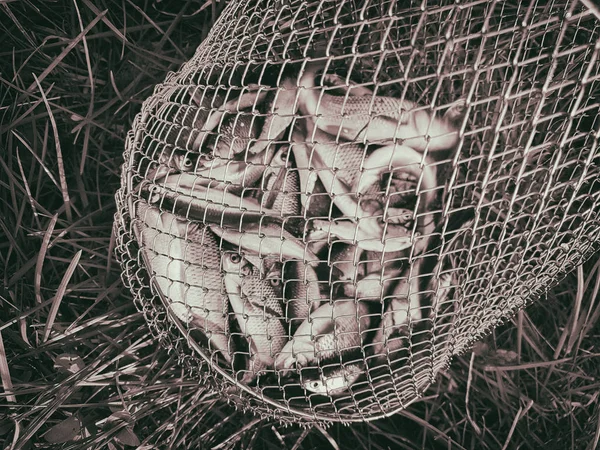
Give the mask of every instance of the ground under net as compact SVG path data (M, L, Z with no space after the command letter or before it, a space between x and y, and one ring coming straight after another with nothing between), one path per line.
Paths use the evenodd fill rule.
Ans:
M589 1L357 2L339 0L315 2L285 1L231 2L192 59L155 88L136 118L127 139L115 225L117 252L124 278L159 343L174 351L191 376L211 383L238 407L283 421L318 422L371 420L394 413L420 397L453 357L540 296L598 248L600 43L599 12Z

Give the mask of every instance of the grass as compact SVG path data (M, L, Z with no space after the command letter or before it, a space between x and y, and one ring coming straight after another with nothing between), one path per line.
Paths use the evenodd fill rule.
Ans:
M120 268L114 259L111 231L125 135L143 100L151 94L154 85L189 58L209 29L213 15L218 14L222 3L161 1L61 0L54 2L0 1L0 28L5 41L0 52L0 261L4 269L0 290L0 447L16 449L43 448L227 448L510 449L594 449L600 439L600 338L598 292L600 285L600 260L592 258L539 300L476 345L473 353L457 357L422 399L394 417L371 423L332 427L284 425L236 409L223 400L224 395L190 376L173 355L158 345L120 279Z

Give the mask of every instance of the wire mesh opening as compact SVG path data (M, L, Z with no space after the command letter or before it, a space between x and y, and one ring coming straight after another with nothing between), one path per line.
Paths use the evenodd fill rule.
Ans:
M127 139L115 227L124 279L161 343L176 352L192 372L208 379L238 406L283 420L333 421L370 420L393 413L420 397L451 359L540 295L593 253L598 243L599 28L596 14L580 1L477 2L433 2L423 9L420 2L232 2L191 60L156 87L135 120Z

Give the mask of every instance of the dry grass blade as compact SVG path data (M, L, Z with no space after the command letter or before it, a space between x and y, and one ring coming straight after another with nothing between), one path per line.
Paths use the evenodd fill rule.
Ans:
M226 440L214 447L214 450L225 448L237 443L241 439L240 437L247 431L252 429L263 420L259 418L257 418L247 424L232 435Z
M473 368L475 356L475 351L471 355L469 366L465 399L465 406L466 416L469 422L477 434L481 436L481 430L479 426L474 422L470 413L469 402L472 381L473 379Z
M35 153L31 147L25 140L21 135L13 130L12 133L25 147L32 155L40 165L48 176L55 186L59 189L61 188L60 183L56 179L50 170L46 166L41 158ZM1 161L6 170L8 167L4 162L4 161L0 159L0 163Z
M107 11L102 12L94 5L88 0L83 0L84 4L98 17L103 21L114 34L116 36L124 42L122 43L129 43L127 38L106 16Z
M63 157L60 142L58 128L51 108L41 85L34 73L34 78L46 106L49 117L52 127L54 136L55 148L57 155L57 159L60 185L63 199L65 206L68 220L72 221L71 204L68 192L68 188L65 173Z
M523 407L520 407L514 419L510 429L506 440L501 450L507 450L509 445L515 429L518 422L529 410L533 404L533 400L530 400L524 410Z
M57 314L68 285L71 278L76 269L83 251L84 250L80 250L75 255L71 261L62 279L54 298L44 327L42 343L46 342L48 339Z
M595 430L593 439L590 443L586 450L593 450L597 449L600 442L600 414L597 413L600 412L600 408L597 407L596 418Z
M340 448L336 441L333 438L323 427L319 426L315 426L314 428L320 432L325 438L331 447L335 450L340 450Z
M42 273L43 265L49 245L52 234L58 218L59 217L55 214L50 221L44 235L38 256L35 269L34 280L35 297L38 304L42 303L41 287Z
M565 350L565 354L570 354L575 344L579 339L579 332L583 326L583 318L579 317L581 312L584 293L585 288L583 267L579 266L577 269L577 290L573 307L571 326L571 332Z
M291 450L298 450L310 432L310 428L306 428L302 430L302 432L291 448Z
M38 214L36 206L31 191L27 178L24 171L19 150L17 149L16 153L19 170L27 196L28 200L33 211L34 216L36 220L38 227L40 226Z
M62 61L79 43L84 36L101 20L108 11L109 10L105 10L92 21L88 25L80 34L73 39L61 53L61 54L54 58L51 64L41 73L39 77L34 77L35 81L27 88L27 92L32 93L37 85L41 93L43 94L40 84ZM44 102L48 102L45 98Z
M86 118L91 117L93 112L95 95L95 87L96 83L94 79L90 58L86 36L86 34L82 34L82 42L84 51L90 86L90 97L87 115ZM87 157L90 135L90 124L85 128L84 137L83 148L80 165L80 174L84 174L84 165ZM83 33L84 29L82 20L78 5L76 0L73 0L73 2L81 31ZM104 15L98 12L98 16L102 16Z
M3 397L9 402L16 402L17 400L13 392L13 386L10 374L10 372L2 335L0 331L0 378L2 382L4 393Z

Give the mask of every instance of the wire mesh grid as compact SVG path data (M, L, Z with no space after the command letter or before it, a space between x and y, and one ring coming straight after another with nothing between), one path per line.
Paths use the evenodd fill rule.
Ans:
M594 252L599 241L598 168L600 45L597 11L578 1L350 2L340 1L232 2L190 61L157 86L137 117L127 138L115 226L118 256L125 281L161 344L174 351L191 375L210 382L237 406L284 421L316 422L370 420L392 414L420 397L450 360L543 293Z

